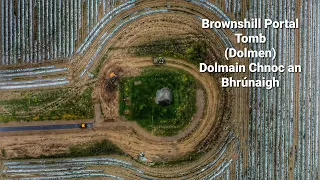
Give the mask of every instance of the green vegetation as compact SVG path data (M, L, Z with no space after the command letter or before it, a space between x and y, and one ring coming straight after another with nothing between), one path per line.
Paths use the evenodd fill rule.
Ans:
M88 88L81 93L77 93L69 89L58 89L41 91L33 92L25 92L21 94L22 98L13 100L5 101L0 101L0 109L3 109L0 113L0 122L19 121L30 121L53 120L65 120L84 119L93 118L94 114L93 105L91 94L92 92L92 88Z
M73 146L69 148L69 152L67 153L58 154L54 155L46 156L47 155L42 155L38 157L30 157L18 158L21 159L31 159L38 158L45 159L64 158L86 157L94 156L111 155L111 154L124 155L124 154L121 149L120 149L110 141L108 140L104 140L100 141L86 144L78 145ZM55 161L50 161L46 163L52 164L56 162Z
M116 146L111 142L107 140L103 140L103 141L93 143L86 145L79 145L71 147L69 153L64 155L65 156L81 157L88 156L108 155L113 154L123 154L123 152Z
M122 79L120 83L120 114L124 116L129 120L135 121L144 128L156 135L171 136L179 133L190 121L196 110L196 92L196 83L193 77L184 71L167 67L164 69L160 67L153 67L145 70L140 77L130 77ZM164 107L156 104L155 101L156 91L164 87L170 88L173 94L173 104Z
M183 157L179 158L166 162L155 162L154 167L168 167L176 165L182 166L181 165L189 163L197 160L205 154L204 152L192 152L187 155Z
M6 150L5 149L1 149L1 153L2 157L6 157L7 153L6 155Z
M194 41L185 43L181 43L177 40L173 39L166 39L168 40L155 41L149 44L142 45L135 48L135 54L138 56L158 56L171 57L173 58L189 60L191 62L195 64L200 64L198 63L204 62L207 57L207 46L205 42L201 41Z

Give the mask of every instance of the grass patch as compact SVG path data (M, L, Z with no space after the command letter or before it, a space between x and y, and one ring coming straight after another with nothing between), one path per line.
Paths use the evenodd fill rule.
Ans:
M19 121L31 121L54 120L63 120L86 119L93 118L94 114L93 105L91 94L92 92L92 88L88 88L81 93L76 93L69 89L59 89L49 90L34 92L27 92L23 94L21 99L5 101L0 101L0 107L4 110L0 114L0 122Z
M83 145L76 145L69 148L69 152L64 154L60 154L52 156L42 156L39 158L62 158L81 157L95 156L104 155L118 154L120 155L124 154L119 148L110 141L108 140L103 140L101 141L100 141Z
M86 144L71 146L68 153L65 153L53 155L46 156L48 155L42 155L38 157L30 157L16 158L19 159L33 159L37 158L44 159L65 158L87 157L93 156L112 155L116 154L117 155L125 155L124 152L111 142L112 141L107 140L104 140L100 141ZM54 161L49 161L46 163L50 164L54 164L56 162Z
M1 153L2 157L6 157L7 156L6 151L5 149L1 149Z
M120 83L120 114L124 116L129 120L136 121L141 126L151 132L155 135L170 136L177 134L189 123L196 110L196 83L194 78L186 72L181 70L170 68L153 67L151 68L145 69L141 76L124 78ZM164 87L170 88L173 94L173 104L164 107L156 104L155 101L156 91ZM124 99L130 97L130 102L124 100Z
M187 155L183 157L179 158L166 162L154 162L156 163L152 166L155 167L168 167L176 165L180 165L189 163L193 162L197 160L205 154L204 152L192 152Z
M194 41L190 42L182 43L175 39L166 39L168 40L163 40L151 42L150 44L146 44L141 46L137 46L135 49L135 54L138 56L159 56L170 57L178 59L184 59L198 65L200 63L204 62L207 57L207 46L205 42L201 41Z

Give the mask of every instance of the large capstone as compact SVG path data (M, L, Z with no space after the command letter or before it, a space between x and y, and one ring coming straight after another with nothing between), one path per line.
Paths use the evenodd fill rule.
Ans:
M173 100L172 92L171 91L169 88L166 87L164 88L157 90L156 94L155 103L160 105L165 106L172 104Z

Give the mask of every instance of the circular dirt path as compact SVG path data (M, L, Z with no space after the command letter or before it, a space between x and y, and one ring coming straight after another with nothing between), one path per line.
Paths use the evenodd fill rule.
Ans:
M169 137L163 137L153 136L134 122L123 121L111 122L107 122L100 125L104 127L96 128L99 130L116 129L120 127L129 127L133 129L134 135L127 136L127 135L120 132L115 136L111 136L108 138L130 155L135 156L139 154L139 152L144 152L154 159L159 160L166 156L168 157L175 157L182 156L190 152L194 151L197 146L206 136L209 133L216 122L217 116L217 110L220 101L218 88L213 79L209 74L202 74L198 72L199 70L193 65L182 60L178 60L168 59L166 65L167 66L181 69L188 72L198 80L202 85L206 95L206 107L203 102L197 107L199 108L190 126L177 136ZM148 66L152 66L151 57L138 58L134 57L127 57L118 59L112 58L105 64L103 70L107 70L111 67L115 68L115 67L124 69L127 68L126 72L135 69L139 69ZM103 86L95 88L99 90L98 94L105 94L103 83L97 83ZM102 109L109 105L107 103L103 103L103 98L102 101ZM101 74L104 76L105 72ZM201 119L202 113L203 117Z

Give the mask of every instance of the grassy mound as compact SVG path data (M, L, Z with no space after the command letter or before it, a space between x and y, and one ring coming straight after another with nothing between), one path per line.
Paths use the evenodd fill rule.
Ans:
M184 71L176 69L156 67L145 69L141 76L135 77L130 77L122 79L120 83L120 114L126 117L128 120L137 121L139 125L156 135L171 136L179 133L190 121L196 110L196 83L194 79L191 75ZM166 106L161 106L155 103L156 90L163 88L164 87L170 88L173 94L173 104Z

